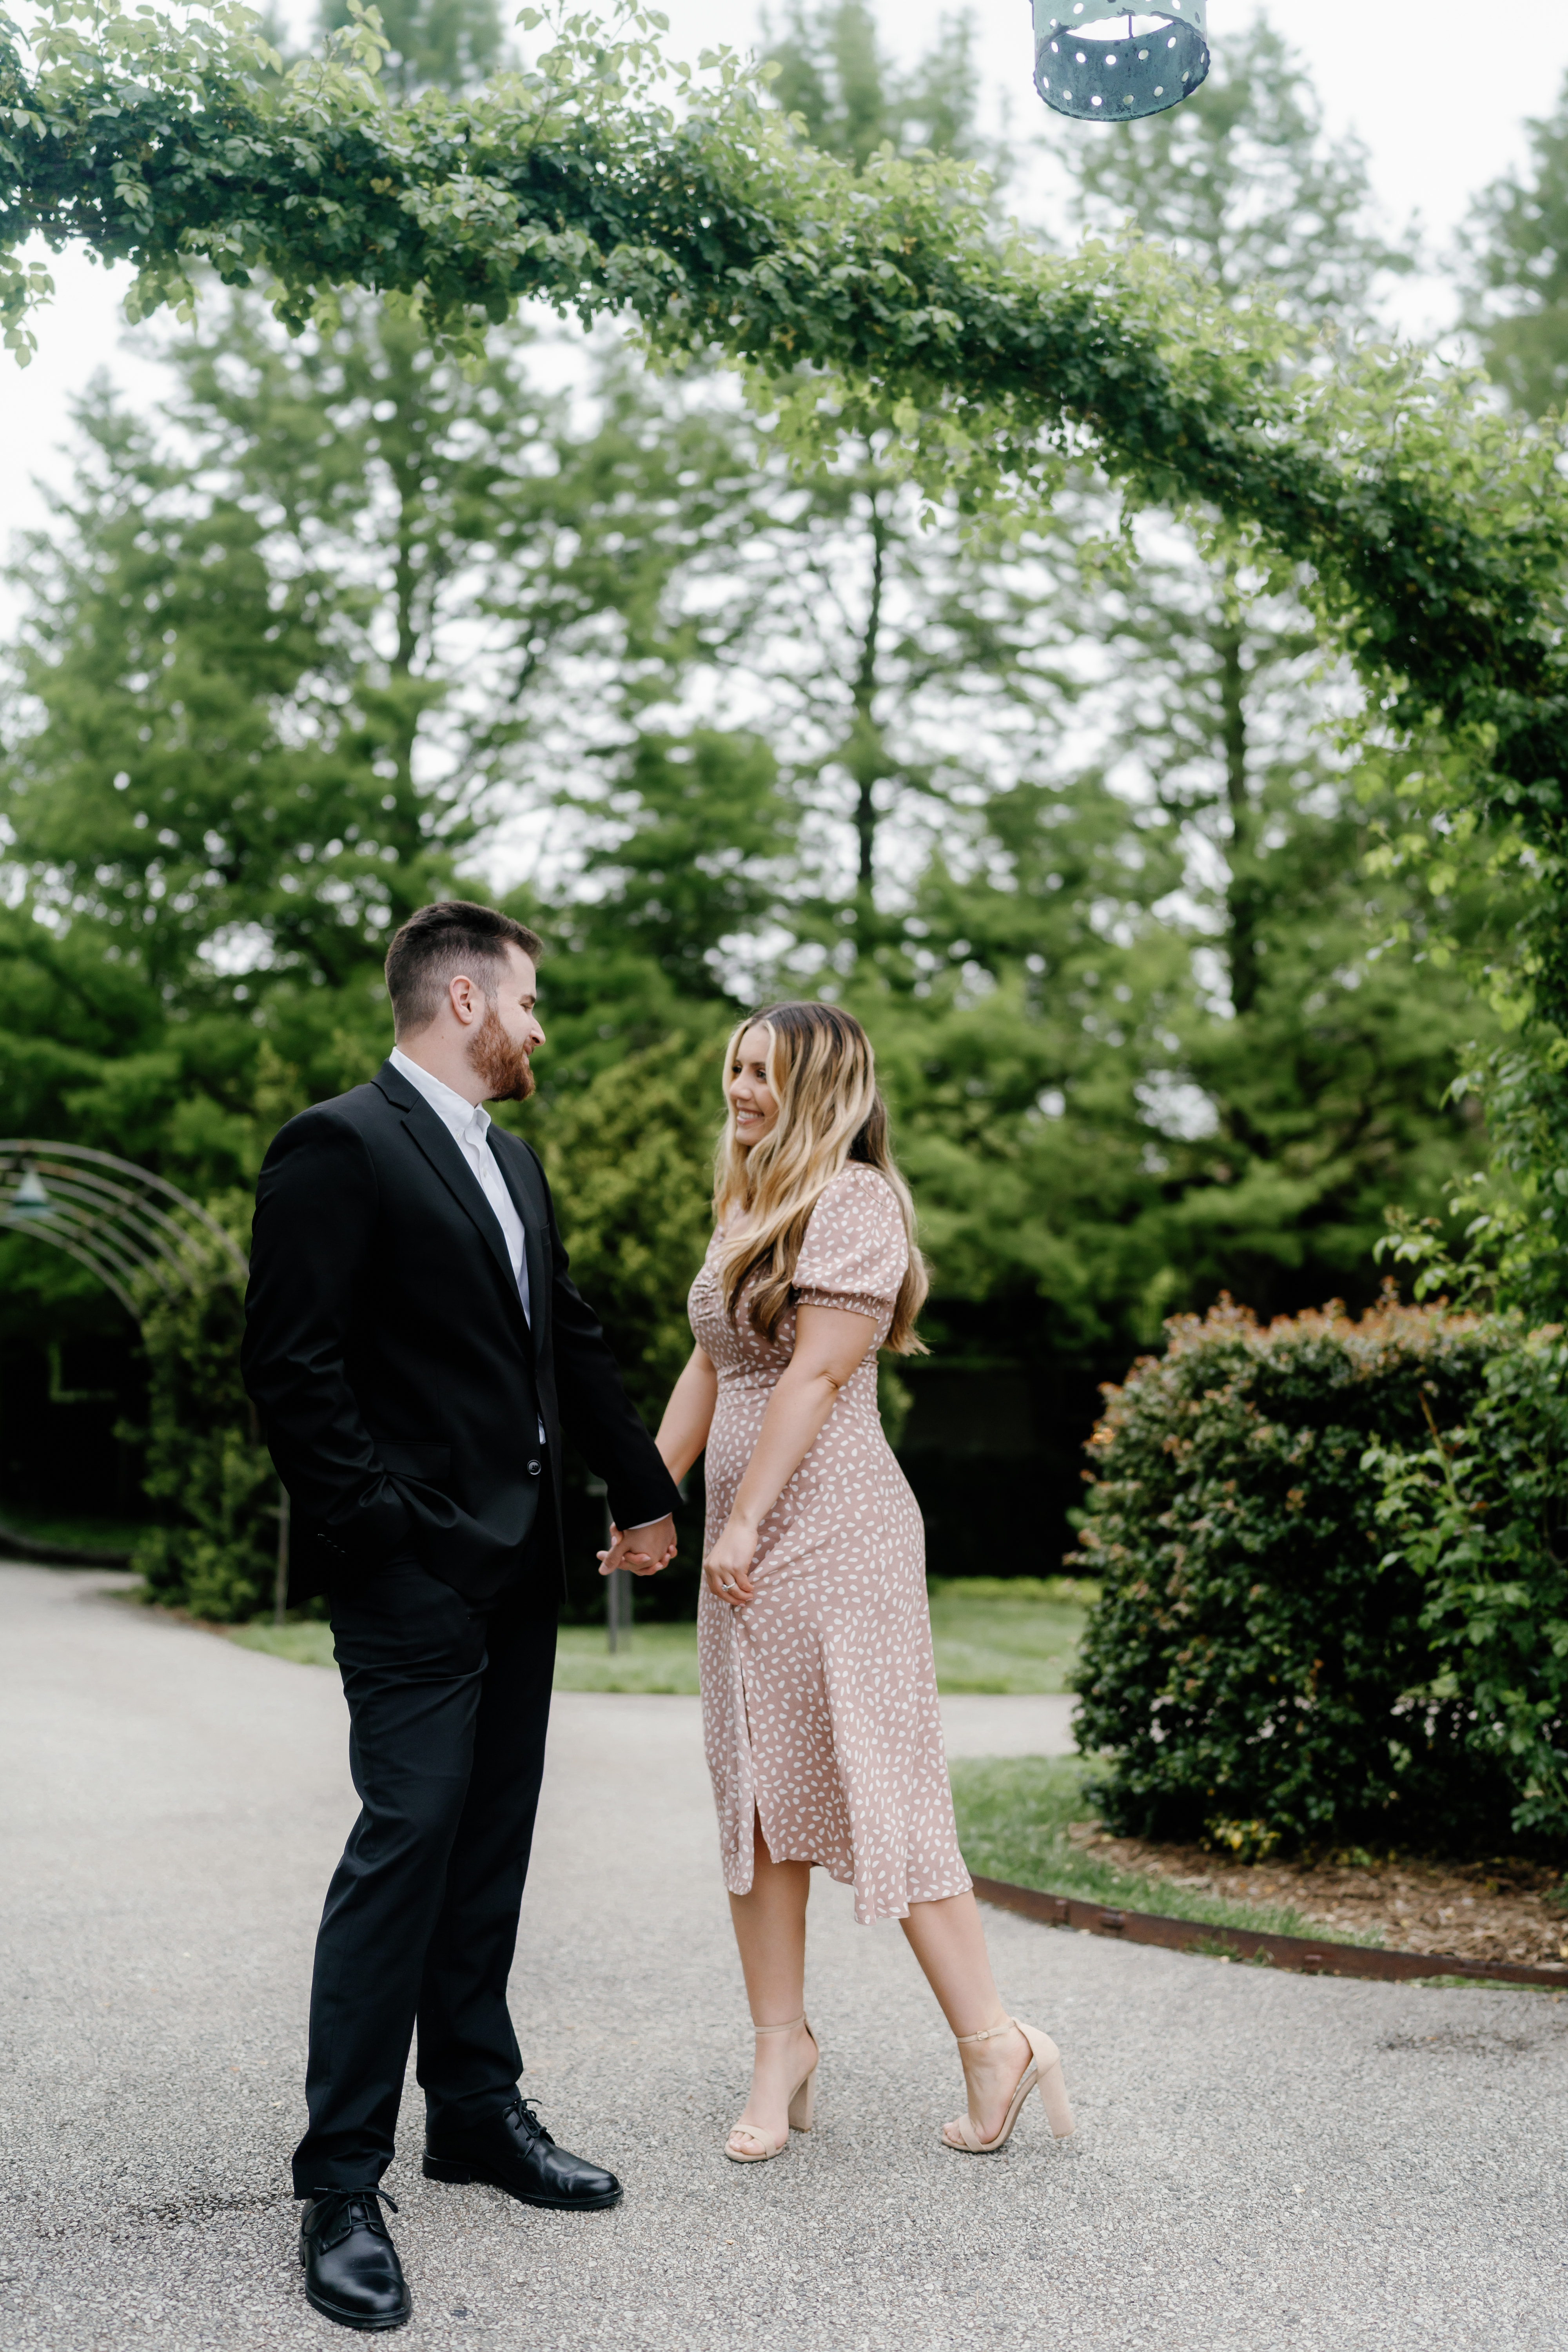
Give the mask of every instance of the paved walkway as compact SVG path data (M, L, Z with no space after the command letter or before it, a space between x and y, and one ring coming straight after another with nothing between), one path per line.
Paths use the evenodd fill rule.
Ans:
M813 1900L812 2012L826 2048L818 2130L775 2164L739 2170L718 2153L743 2089L749 2045L692 1714L660 1698L560 1699L513 1994L532 2091L565 2141L612 2163L628 2184L621 2210L572 2220L524 2210L489 2190L426 2185L406 2155L389 2176L416 2309L403 2344L526 2352L935 2352L935 2347L1133 2347L1169 2352L1568 2347L1568 2233L1564 2233L1568 2009L1562 1995L1368 1986L1276 1975L989 1917L1005 1997L1062 2041L1081 2132L1058 2149L1033 2110L1004 2158L969 2160L939 2147L935 2127L955 2103L953 2055L895 1927L857 1931L845 1891L822 1883ZM300 2076L310 1943L323 1885L353 1811L334 1680L147 1617L94 1592L94 1576L4 1568L0 1597L0 2347L100 2352L145 2346L258 2352L348 2341L301 2301L285 2166L300 2122Z

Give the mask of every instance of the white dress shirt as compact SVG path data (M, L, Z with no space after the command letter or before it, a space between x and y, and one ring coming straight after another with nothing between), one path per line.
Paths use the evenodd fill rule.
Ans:
M522 1222L488 1139L491 1120L484 1106L473 1104L394 1046L389 1057L394 1066L413 1085L447 1126L479 1184L501 1230L525 1318L531 1322L530 1291Z

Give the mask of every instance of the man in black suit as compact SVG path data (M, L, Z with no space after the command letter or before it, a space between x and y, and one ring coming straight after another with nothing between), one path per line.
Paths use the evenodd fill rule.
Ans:
M308 2296L319 2310L352 2327L389 2328L408 2316L409 2294L379 2204L414 2028L426 2108L426 2176L491 2182L527 2202L582 2210L618 2201L615 2175L561 2150L517 2093L521 2060L505 2001L543 1759L563 1560L560 1512L563 1427L607 1485L618 1533L604 1564L651 1572L673 1554L675 1487L624 1389L598 1324L571 1283L542 1166L529 1147L489 1123L484 1100L526 1098L542 1032L534 1014L536 935L494 909L453 901L423 908L399 930L385 961L397 1045L373 1081L299 1115L273 1139L258 1180L243 1371L291 1504L305 1589L325 1588L351 1719L351 1766L363 1807L329 1890L315 1954L307 2082L308 2129L293 2158Z

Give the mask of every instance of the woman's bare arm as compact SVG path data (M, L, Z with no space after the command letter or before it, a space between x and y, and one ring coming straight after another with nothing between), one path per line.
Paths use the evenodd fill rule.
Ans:
M753 1596L750 1570L760 1526L828 1419L838 1394L875 1345L876 1320L849 1309L804 1305L797 1309L795 1346L792 1360L772 1392L753 1451L738 1489L728 1523L704 1562L705 1581L721 1598L740 1604Z
M705 1448L717 1393L717 1374L704 1349L695 1347L669 1398L655 1443L672 1477L679 1481ZM660 1557L627 1549L619 1560L636 1575L657 1574L675 1554L673 1544ZM598 1552L601 1576L611 1572L608 1564L622 1541L622 1530L612 1526L611 1549Z
M695 1347L670 1395L655 1442L669 1473L678 1481L684 1476L706 1447L716 1400L717 1377L714 1366L703 1348Z

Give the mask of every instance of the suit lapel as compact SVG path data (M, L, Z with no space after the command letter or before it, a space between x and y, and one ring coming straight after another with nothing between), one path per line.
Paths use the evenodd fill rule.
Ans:
M521 1307L504 1236L478 1181L448 1129L423 1097L388 1063L378 1075L375 1083L403 1115L406 1130L431 1167L483 1238L501 1276L505 1289L521 1319ZM530 1280L533 1281L533 1257L530 1253Z

